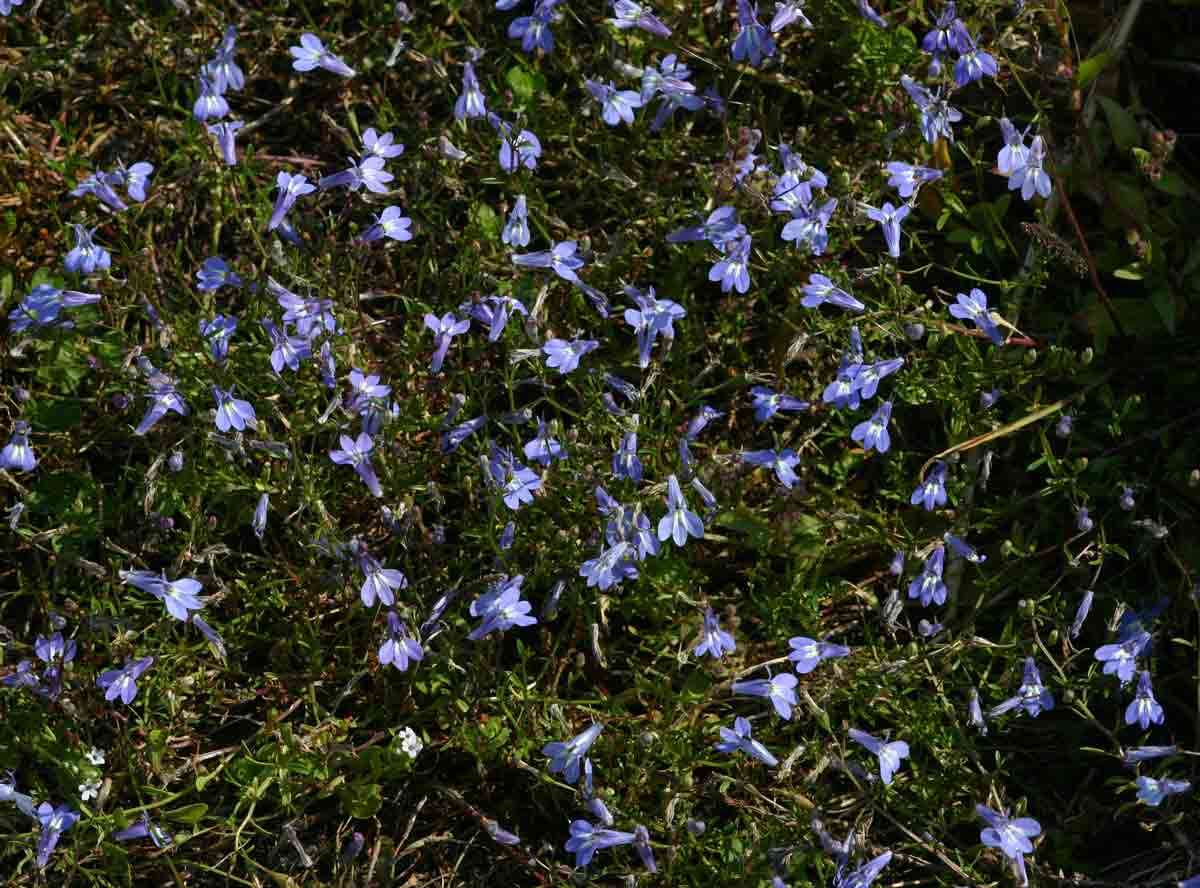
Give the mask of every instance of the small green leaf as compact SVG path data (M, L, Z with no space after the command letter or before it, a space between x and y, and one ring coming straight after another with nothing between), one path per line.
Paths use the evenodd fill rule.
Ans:
M1115 271L1114 276L1122 280L1140 281L1145 277L1142 269L1140 263L1134 263L1130 265Z
M185 823L194 824L198 822L204 817L208 810L208 806L203 803L196 803L166 812L165 816L173 821Z
M545 90L546 82L544 77L519 65L515 65L509 69L506 75L506 81L513 92L515 98L522 102L527 102L537 93Z
M358 819L364 819L372 817L379 811L382 805L381 786L376 783L361 783L339 787L339 794L344 807L349 815Z
M1176 332L1177 307L1172 290L1166 283L1150 289L1150 299L1169 334L1173 336Z
M1129 111L1116 102L1106 97L1097 97L1107 120L1114 142L1121 151L1127 151L1140 143L1140 132L1137 122Z
M1080 65L1076 77L1076 85L1081 88L1085 87L1095 79L1113 60L1113 54L1106 50L1099 53L1085 60Z

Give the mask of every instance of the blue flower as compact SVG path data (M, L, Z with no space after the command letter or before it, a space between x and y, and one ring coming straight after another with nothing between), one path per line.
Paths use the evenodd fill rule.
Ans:
M922 573L909 584L908 595L910 599L919 598L922 606L927 608L932 602L941 605L945 603L948 590L942 579L944 563L944 547L939 544L933 550L925 562Z
M33 471L37 464L37 459L29 442L30 424L24 421L19 420L14 423L12 436L9 441L0 452L0 467L11 471L26 472Z
M355 76L355 72L340 58L327 50L320 39L313 34L307 32L301 35L300 45L289 47L289 53L294 59L292 67L295 71L306 72L319 67L343 77L350 78Z
M997 170L1001 175L1010 176L1017 169L1023 167L1028 156L1029 149L1024 143L1025 133L1019 132L1007 117L1002 117L999 122L1005 144L998 154L996 164Z
M1016 708L1023 707L1028 715L1035 718L1043 712L1052 710L1055 705L1053 695L1043 684L1033 657L1027 657L1024 664L1023 683L1019 686L1017 695L995 706L988 714L992 718Z
M359 237L359 242L368 243L384 238L400 242L410 241L413 236L411 232L412 219L404 216L402 208L396 206L388 206L376 217L376 221Z
M571 837L565 844L565 850L575 854L575 867L587 867L597 850L634 843L637 837L632 833L618 831L605 828L597 828L587 821L580 819L572 822L570 826Z
M623 437L619 446L612 458L612 470L615 477L640 482L643 476L642 465L637 455L637 432L627 432Z
M724 205L712 211L703 225L678 229L668 234L666 240L670 243L677 243L707 240L718 249L723 249L726 242L739 239L747 233L745 227L738 222L736 207Z
M593 723L584 731L565 742L551 742L542 747L542 754L551 759L548 769L551 774L561 773L568 784L574 785L579 777L582 760L602 731L604 726L599 723Z
M924 481L920 483L910 496L910 504L915 505L922 505L928 512L946 504L947 494L945 486L947 467L943 461L937 459L931 468Z
M794 23L799 22L804 28L812 29L813 25L803 12L804 0L785 0L781 2L777 0L775 13L769 27L773 34L777 33Z
M1052 188L1052 182L1043 167L1045 156L1044 144L1041 136L1037 135L1033 139L1027 152L1019 164L1014 166L1008 180L1009 191L1020 189L1023 200L1028 201L1034 196L1035 192L1044 198L1049 198Z
M478 118L487 116L486 101L479 84L472 62L468 61L464 65L462 81L462 90L455 103L454 110L454 118L459 121L469 118Z
M277 175L276 183L278 191L272 215L268 224L268 230L274 230L282 224L286 215L291 209L299 197L317 191L316 186L310 184L305 176L301 174L293 175L281 170Z
M233 397L232 390L226 391L214 385L212 391L216 403L215 418L216 427L223 432L228 432L231 428L241 431L249 427L251 430L258 421L253 407L249 402Z
M778 764L778 760L766 748L763 744L752 737L752 728L747 719L739 716L735 720L733 730L723 727L719 729L721 741L713 746L717 751L725 753L741 751L769 767L774 767Z
M123 584L131 585L160 599L171 616L185 623L190 617L189 611L198 611L205 606L198 596L203 587L199 580L189 577L168 581L163 573L158 575L148 571L135 570L133 571L120 571L119 576Z
M643 5L632 0L612 0L613 10L616 17L606 20L617 28L623 30L636 27L653 35L665 38L671 36L671 29L667 26Z
M870 419L855 426L850 436L853 440L861 443L865 451L875 450L880 453L886 453L890 448L890 437L887 426L890 420L892 405L892 401L885 401Z
M374 496L382 498L383 492L370 458L370 452L374 446L372 438L365 432L361 432L355 440L344 434L339 436L341 449L330 451L330 458L335 464L352 466Z
M511 246L527 246L530 240L530 231L528 221L527 205L525 195L518 195L505 223L502 233L502 242Z
M790 412L801 412L809 409L809 403L787 394L781 394L762 386L754 386L751 390L752 406L755 412L755 419L760 422L765 422L781 411Z
M981 79L986 76L995 78L998 73L998 66L994 57L978 46L974 38L968 38L968 47L963 50L954 67L954 78L957 85L961 88Z
M1159 780L1145 776L1139 776L1136 781L1138 789L1137 798L1153 808L1159 806L1164 799L1172 795L1186 793L1191 787L1191 783L1186 780L1163 779Z
M378 658L381 665L391 665L401 672L407 671L410 661L417 662L423 660L424 652L420 644L410 635L406 626L394 611L389 611L387 615L387 636L378 651Z
M216 92L224 94L228 89L241 90L244 86L244 73L234 60L233 56L236 46L237 28L231 24L226 30L215 52L214 58L207 62L202 68L203 73L212 80Z
M99 687L105 690L105 700L111 701L119 697L126 706L131 703L136 696L138 689L136 681L154 662L154 657L145 657L140 659L129 661L123 668L107 670L101 673L97 678L97 683Z
M1128 683L1132 678L1136 669L1136 661L1151 640L1150 632L1139 630L1127 638L1114 644L1103 645L1096 650L1094 654L1096 660L1104 663L1103 674L1117 674L1122 684Z
M470 319L457 319L453 313L446 313L440 318L432 314L426 314L424 318L424 326L435 335L435 348L431 362L431 372L436 373L440 372L447 352L454 337L464 334L470 329Z
M732 682L732 693L763 697L768 699L779 716L785 720L791 720L792 708L797 702L794 690L798 682L797 678L789 673L781 673L768 679L763 679Z
M585 85L589 93L602 106L602 118L608 126L618 126L623 122L627 124L633 124L635 110L644 106L639 92L631 90L617 90L611 81L607 83L586 79Z
M526 443L522 449L527 458L543 466L550 466L554 460L564 460L568 458L565 449L556 439L550 436L547 425L544 420L539 419L537 436L531 441Z
M837 286L827 276L817 273L811 273L809 279L809 283L803 288L804 298L801 303L804 308L816 308L823 304L828 303L845 310L859 312L865 310L865 305L846 291Z
M488 478L501 492L502 498L506 506L515 511L523 504L532 503L534 492L542 487L541 478L532 470L516 461L510 452L493 444L488 462Z
M676 546L682 547L689 537L704 538L704 527L698 515L689 509L681 491L677 477L672 473L668 479L668 511L658 523L658 537L660 541L673 540Z
M542 150L540 141L535 134L527 130L522 130L514 136L511 125L489 111L487 118L500 137L499 162L502 169L508 173L512 173L522 166L531 170L536 169Z
M752 67L759 68L764 58L774 56L776 49L770 30L759 22L757 3L753 4L746 0L737 0L738 25L739 29L731 48L732 60L739 62L747 59Z
M94 228L90 229L76 223L73 227L76 241L74 246L65 257L64 266L68 272L76 272L84 274L91 274L98 270L108 269L111 265L111 256L107 250L93 242Z
M197 289L204 291L215 291L224 286L230 286L239 287L243 285L243 281L239 275L233 271L226 261L218 255L206 259L196 274L197 280Z
M824 660L849 656L850 648L827 641L817 641L811 638L801 636L788 639L791 650L788 654L788 658L792 661L795 671L800 674L807 674L811 672Z
M576 255L577 245L575 241L566 241L555 244L551 250L524 254L513 254L511 258L515 265L532 268L548 268L554 271L557 276L572 283L582 283L574 271L584 265L584 261Z
M479 597L470 607L470 615L480 619L481 623L467 637L472 640L480 640L495 631L504 631L515 626L529 626L538 623L537 619L529 614L532 607L530 603L521 599L521 588L525 576L518 575L511 578L505 578Z
M1151 674L1147 671L1141 671L1135 698L1125 710L1125 723L1131 725L1138 722L1143 730L1147 730L1152 723L1158 725L1163 724L1165 717L1163 708L1157 701L1154 695L1151 682Z
M976 813L989 825L980 833L980 840L986 846L999 849L1006 856L1018 864L1022 876L1024 876L1024 868L1023 855L1033 852L1033 846L1029 839L1038 836L1041 832L1041 825L1033 818L1018 818L1012 819L979 803L976 807ZM1027 881L1022 877L1023 884Z
M61 311L66 308L74 308L97 303L101 300L100 294L92 294L71 290L62 290L48 284L40 284L35 286L9 314L10 332L15 333L23 332L31 327L39 329L57 325L66 328L72 327L72 322L58 320Z
M715 282L720 281L722 292L728 293L732 288L743 294L748 291L751 282L748 269L751 246L751 237L747 234L734 241L723 244L724 256L710 268L708 279Z
M994 344L1000 346L1004 344L1004 337L991 315L988 309L986 293L978 288L973 288L969 294L956 294L957 303L949 307L950 315L963 320L968 320L975 324L978 329L986 333Z
M831 198L820 206L803 203L793 212L793 217L782 229L780 237L786 242L793 242L796 246L807 245L810 253L815 256L823 254L828 244L828 225L837 206L838 202L836 198Z
M894 258L898 258L900 254L901 223L909 214L912 210L906 203L896 208L889 202L885 202L880 208L870 207L865 208L866 216L879 223L888 248L889 255Z
M48 863L49 858L56 846L62 833L71 828L79 820L79 815L66 805L51 806L49 802L43 802L36 810L36 817L42 826L37 848L36 861L38 867L44 869Z
M921 186L926 183L940 180L943 175L941 170L894 161L886 164L886 168L889 174L888 185L897 189L898 195L906 199L912 197Z
M793 470L800 460L793 450L787 449L780 451L765 449L754 451L746 451L742 453L742 460L748 464L769 467L773 469L779 482L786 488L791 489L799 478Z
M602 592L624 579L635 579L639 574L632 559L635 549L628 541L619 541L602 550L599 557L585 561L579 570L579 575L586 578L588 587L597 586Z
M229 121L222 121L215 124L206 124L206 128L209 134L216 137L218 146L221 150L223 162L229 166L236 165L236 134L244 126L244 122L239 120L231 120Z
M891 785L895 773L901 765L901 760L909 756L909 745L903 741L884 742L873 736L857 729L852 728L848 731L850 738L877 756L879 763L880 777L885 785Z
M536 0L532 15L519 17L511 22L507 34L512 39L520 39L523 52L530 53L539 50L545 53L552 52L554 45L554 37L550 27L560 17L555 8L561 0Z
M581 357L598 348L599 342L595 340L587 340L577 339L570 341L555 338L551 338L543 345L542 350L546 357L546 364L548 368L557 369L561 375L567 375L578 367Z
M707 655L719 660L736 649L736 643L732 635L721 628L716 613L710 608L706 608L702 636L700 641L693 650L693 654L698 657Z
M923 136L928 143L933 144L940 138L945 138L950 142L954 141L951 125L962 119L962 114L958 109L951 106L943 95L940 87L932 92L904 74L901 78L901 84L917 105L921 113L921 128Z
M204 122L211 119L218 119L229 114L230 108L223 95L208 76L201 74L199 78L200 86L200 93L193 106L193 114L197 121Z

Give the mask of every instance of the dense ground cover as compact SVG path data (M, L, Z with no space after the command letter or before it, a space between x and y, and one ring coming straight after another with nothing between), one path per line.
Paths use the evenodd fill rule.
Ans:
M1172 885L1200 872L1197 753L1200 748L1198 298L1194 122L1153 88L1197 28L1183 13L981 3L950 7L705 3L413 4L59 4L0 1L0 425L0 642L0 869L13 884L456 885L598 884L731 885Z

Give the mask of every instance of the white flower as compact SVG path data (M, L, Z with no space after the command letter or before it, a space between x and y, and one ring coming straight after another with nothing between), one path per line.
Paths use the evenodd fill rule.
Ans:
M411 728L406 727L401 730L400 735L401 749L411 758L415 759L423 749L423 744L421 740Z
M87 801L98 796L101 785L98 780L91 780L80 784L78 787L82 801Z
M90 763L97 766L105 764L106 759L103 751L98 748L94 747L85 755L86 760Z

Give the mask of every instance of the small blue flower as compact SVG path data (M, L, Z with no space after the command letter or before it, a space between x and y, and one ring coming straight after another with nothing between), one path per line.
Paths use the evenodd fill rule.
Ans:
M517 196L513 206L507 217L502 233L502 242L511 246L527 246L530 241L530 232L528 220L527 203L524 194Z
M1138 789L1137 798L1153 808L1159 806L1163 800L1172 795L1186 793L1191 787L1191 782L1184 780L1164 779L1160 780L1141 775L1136 781Z
M580 358L599 347L599 341L578 339L568 341L556 338L552 338L543 345L542 350L546 357L546 364L548 368L557 369L561 375L566 375L578 368Z
M568 784L574 785L579 777L582 760L602 731L604 726L599 723L594 723L576 736L565 742L551 742L542 747L542 754L551 759L548 769L551 774L561 773Z
M978 288L973 288L969 294L956 293L957 303L949 307L950 314L957 318L970 321L975 324L978 329L986 333L994 344L1000 346L1004 344L1004 337L988 310L987 297L985 293Z
M945 486L947 467L943 461L937 460L931 468L925 479L911 494L910 501L911 505L922 505L928 512L947 504L947 494Z
M689 537L704 538L704 526L699 516L689 509L681 491L677 477L672 473L668 479L668 511L658 523L658 537L660 541L673 540L676 546L682 547Z
M747 719L739 716L735 720L733 730L723 727L719 729L721 741L713 746L717 751L727 753L741 751L769 767L775 767L778 763L776 757L769 752L763 744L752 737L752 728Z
M424 652L420 644L409 633L405 624L393 610L387 613L387 636L378 651L378 658L381 665L391 665L401 672L407 671L410 661L417 662L423 660Z
M698 657L707 655L719 660L736 649L736 643L732 635L721 628L716 614L711 608L707 608L704 615L704 625L701 639L694 649L693 654Z
M788 639L791 650L788 654L788 658L792 661L795 671L800 674L807 674L811 672L824 660L844 657L849 655L850 648L827 641L818 641L808 637L801 636Z
M1151 674L1147 671L1141 671L1135 698L1125 710L1125 723L1131 725L1138 722L1143 730L1147 730L1152 723L1158 725L1163 724L1165 717L1163 708L1157 701L1154 695L1151 682Z
M851 434L852 440L861 443L865 451L875 450L880 453L886 453L890 448L890 437L888 430L892 408L892 401L885 401L870 419L855 426Z
M763 679L733 682L732 687L733 693L767 698L779 716L785 720L791 720L792 708L797 702L794 690L798 682L797 678L789 673L781 673L768 679Z
M848 731L850 738L877 756L879 763L880 777L885 785L891 785L895 772L899 769L902 759L909 757L909 745L903 741L885 742L865 732L852 728Z
M708 277L709 281L720 281L722 292L728 293L732 288L743 294L748 291L751 282L748 269L751 246L751 237L747 234L736 240L723 244L724 256L711 267Z
M912 599L919 598L922 606L927 608L932 602L941 605L945 603L948 592L947 588L942 579L944 563L944 547L939 544L933 550L926 560L921 574L911 582L908 588L908 597Z
M9 441L0 452L0 468L18 472L32 472L37 464L37 459L29 442L30 424L24 421L19 420L14 423L12 436Z

